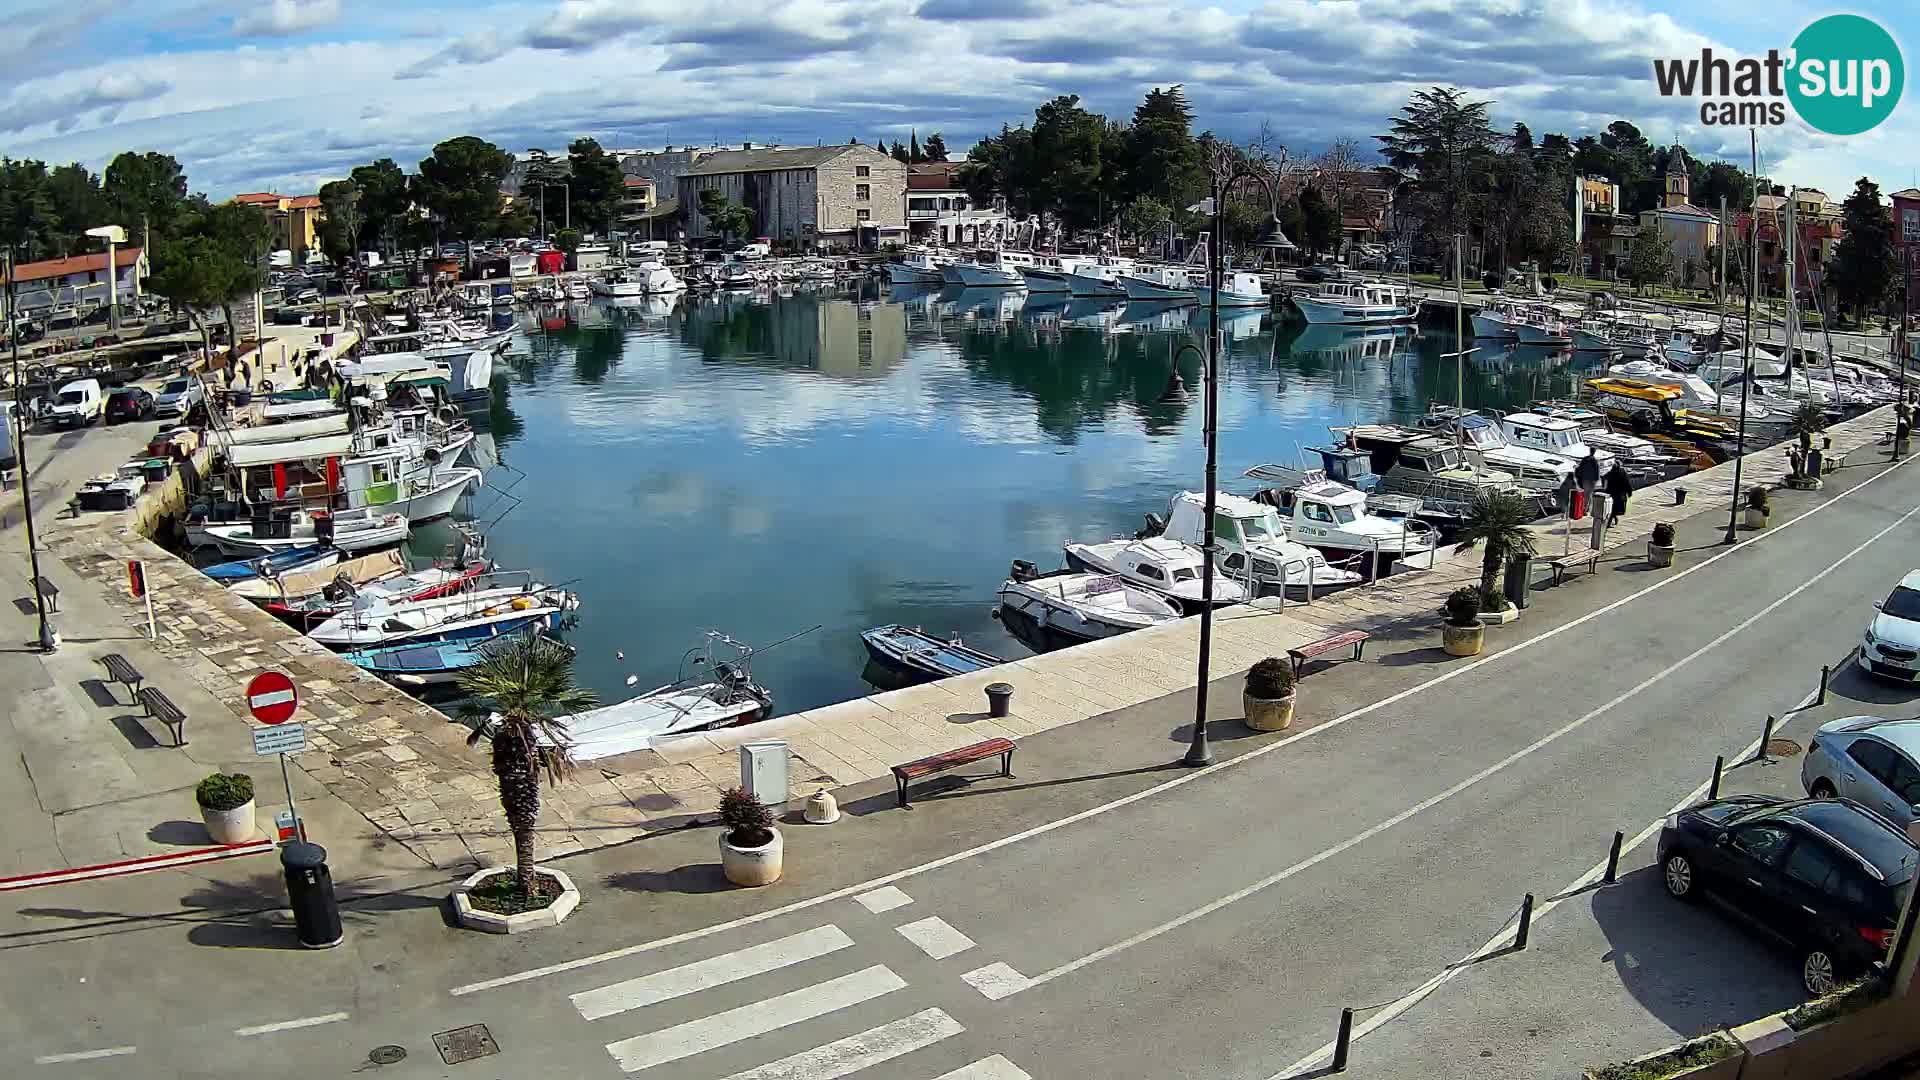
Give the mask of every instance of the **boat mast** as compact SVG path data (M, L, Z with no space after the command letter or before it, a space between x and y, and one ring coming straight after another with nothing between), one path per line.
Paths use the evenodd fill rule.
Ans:
M1795 369L1794 341L1797 317L1797 290L1795 280L1795 202L1798 187L1789 190L1784 215L1784 278L1786 293L1786 322L1784 330L1785 357L1788 374L1787 390L1790 395L1792 391L1792 374Z
M1749 215L1752 228L1749 238L1750 269L1748 273L1743 350L1743 371L1734 473L1728 522L1723 543L1732 544L1736 542L1741 490L1741 477L1744 454L1748 401L1753 371L1752 357L1754 344L1753 307L1759 269L1758 246L1758 212L1759 173L1757 161L1757 129L1750 129L1751 174L1753 185L1753 201Z

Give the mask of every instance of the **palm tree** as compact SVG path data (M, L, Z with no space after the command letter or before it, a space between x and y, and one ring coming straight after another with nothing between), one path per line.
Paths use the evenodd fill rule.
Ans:
M1500 570L1509 559L1517 555L1532 555L1536 538L1526 527L1534 515L1526 499L1514 492L1484 492L1474 497L1456 534L1456 552L1465 552L1478 543L1484 543L1481 588L1483 598L1493 594Z
M595 705L593 692L574 683L573 649L536 633L497 640L485 648L481 662L461 675L458 686L477 702L466 711L467 718L478 720L467 742L471 746L489 740L502 807L514 839L517 890L525 897L533 896L534 845L542 776L552 785L570 774L573 765L567 731L555 718Z
M1791 419L1792 430L1799 437L1800 447L1803 452L1810 451L1814 435L1825 430L1827 423L1825 412L1818 403L1811 401L1802 401L1796 409Z

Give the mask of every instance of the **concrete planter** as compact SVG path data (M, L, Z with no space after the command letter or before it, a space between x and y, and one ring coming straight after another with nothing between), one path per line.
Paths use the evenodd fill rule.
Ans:
M1654 568L1668 568L1673 565L1676 547L1671 545L1659 545L1649 542L1647 546L1647 563Z
M1850 1076L1901 1058L1912 1050L1911 1004L1885 998L1877 1003L1797 1032L1777 1013L1734 1029L1733 1036L1748 1048L1749 1059L1740 1075L1743 1080L1789 1080L1817 1076Z
M1453 656L1462 657L1474 656L1480 654L1484 645L1485 627L1478 624L1466 627L1450 624L1443 624L1443 647L1446 653Z
M1648 1071L1647 1075L1657 1075L1666 1080L1738 1080L1748 1057L1738 1040L1722 1034L1734 1052L1719 1060L1701 1065L1664 1072ZM1628 1062L1629 1065L1641 1065L1652 1062L1687 1045L1683 1044L1661 1049ZM1601 1070L1588 1070L1583 1073L1583 1080L1596 1080L1601 1074Z
M255 802L250 800L241 806L223 811L200 807L203 821L213 841L217 844L238 844L254 840L257 835L255 820Z
M1751 530L1759 530L1768 527L1769 512L1752 507L1747 507L1744 512L1745 527Z
M1297 693L1278 699L1259 698L1243 692L1243 704L1245 712L1245 723L1253 730L1267 732L1288 730L1293 720Z
M483 869L465 879L450 895L459 924L467 928L495 934L516 934L531 930L558 925L574 911L580 901L580 894L571 879L563 872L548 866L535 866L537 872L554 878L562 887L562 893L546 908L515 914L501 914L485 911L475 907L467 893L491 877L515 872L513 866Z
M771 841L758 847L739 847L732 844L727 833L722 831L719 840L723 873L730 883L745 887L757 887L772 884L780 878L783 872L783 838L778 828L771 828Z
M1506 625L1515 621L1520 617L1520 609L1510 603L1505 609L1493 612L1482 612L1478 617L1482 626Z

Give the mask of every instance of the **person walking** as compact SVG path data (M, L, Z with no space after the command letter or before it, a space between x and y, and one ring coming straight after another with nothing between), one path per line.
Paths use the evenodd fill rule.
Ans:
M1631 481L1623 466L1617 460L1605 478L1606 490L1610 498L1610 509L1609 526L1617 524L1626 510L1631 489Z

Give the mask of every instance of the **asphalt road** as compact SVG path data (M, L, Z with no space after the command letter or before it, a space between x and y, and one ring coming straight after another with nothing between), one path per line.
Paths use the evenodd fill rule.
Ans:
M366 1067L370 1048L401 1045L409 1056L378 1071L399 1076L636 1075L663 1080L865 1077L1272 1077L1313 1065L1342 1007L1392 1003L1495 939L1525 894L1559 896L1602 860L1614 829L1636 835L1704 781L1714 757L1750 747L1768 713L1786 713L1855 642L1871 601L1915 563L1911 540L1920 528L1920 469L1849 468L1822 496L1781 496L1775 516L1817 510L1723 556L1717 519L1682 522L1680 569L1649 574L1627 559L1545 595L1522 622L1493 634L1504 647L1477 662L1446 661L1423 635L1369 651L1369 661L1307 676L1303 705L1323 721L1285 739L1223 737L1223 765L1199 773L1164 768L1177 753L1184 696L1029 740L1018 780L938 787L904 813L877 784L852 791L854 816L829 832L789 829L789 880L760 894L729 890L715 879L710 829L661 838L562 864L588 888L582 912L560 929L503 942L445 929L432 886L354 908L347 947L324 955L289 952L275 918L194 914L150 919L173 903L228 911L272 904L278 886L268 865L252 881L184 890L177 875L11 902L0 1028L12 1075L343 1075ZM1699 991L1733 1012L1779 1007L1783 972L1752 951L1694 956ZM1528 984L1577 1010L1591 971L1554 978L1545 944L1561 914L1546 915L1540 949L1474 965L1477 975L1528 962ZM466 1065L446 1065L427 1036L483 1022L500 1052ZM1642 921L1644 891L1603 893L1618 926ZM1657 1025L1693 1020L1652 997L1636 1003ZM1372 1044L1416 1054L1389 1024ZM1419 1009L1442 1010L1457 988L1441 985Z

